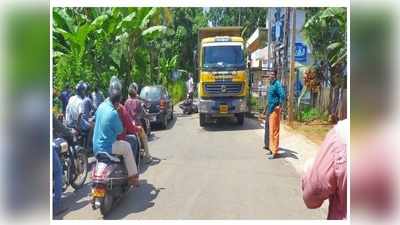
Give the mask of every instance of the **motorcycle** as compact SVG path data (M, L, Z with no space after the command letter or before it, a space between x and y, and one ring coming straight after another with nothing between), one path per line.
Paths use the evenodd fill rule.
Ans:
M145 132L148 138L149 137L151 136L151 131L150 116L149 111L150 105L144 101L142 100L143 115L140 119L142 125Z
M59 155L60 160L62 167L62 191L64 192L70 184L75 190L81 189L85 182L88 172L88 158L85 152L83 147L74 144L70 145L67 141L62 138L57 138L53 140L53 146L56 150Z
M198 111L197 107L194 103L193 105L193 99L188 93L186 97L186 98L183 103L182 103L178 106L182 109L183 113L183 114L187 114L189 115L193 113L197 113Z
M113 206L117 204L130 189L130 185L128 183L128 175L127 170L125 166L123 157L119 155L110 154L106 152L99 152L95 155L96 159L96 163L92 171L92 181L91 202L93 210L100 209L100 213L105 216L110 212ZM140 158L135 153L135 158L136 164L138 168L138 173L140 166ZM139 150L140 148L140 140L139 142Z

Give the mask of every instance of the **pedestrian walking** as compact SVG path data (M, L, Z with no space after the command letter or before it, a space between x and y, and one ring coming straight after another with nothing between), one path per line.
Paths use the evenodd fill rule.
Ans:
M268 117L265 119L268 119L269 142L269 146L270 154L269 159L274 159L278 157L279 143L279 133L280 123L281 107L285 99L285 93L283 88L279 80L277 80L277 73L274 69L268 76L270 83L268 90Z

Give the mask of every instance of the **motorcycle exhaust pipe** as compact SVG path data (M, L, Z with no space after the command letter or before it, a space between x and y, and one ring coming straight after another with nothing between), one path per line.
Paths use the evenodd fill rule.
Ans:
M96 209L100 208L101 204L100 200L98 199L96 199L94 203L94 209Z

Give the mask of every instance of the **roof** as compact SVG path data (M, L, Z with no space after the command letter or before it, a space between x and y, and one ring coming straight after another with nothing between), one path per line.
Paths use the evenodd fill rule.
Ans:
M208 37L225 36L233 36L240 37L241 35L241 31L242 27L238 26L228 26L224 27L212 27L200 28L199 33L199 38L200 40Z

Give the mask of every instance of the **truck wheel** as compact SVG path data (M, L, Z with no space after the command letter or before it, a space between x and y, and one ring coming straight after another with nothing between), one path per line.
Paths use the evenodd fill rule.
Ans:
M199 118L200 123L200 127L204 127L205 125L205 116L207 116L203 113L200 113Z
M237 114L236 118L237 116L237 121L238 125L243 125L244 121L244 113L241 113Z

